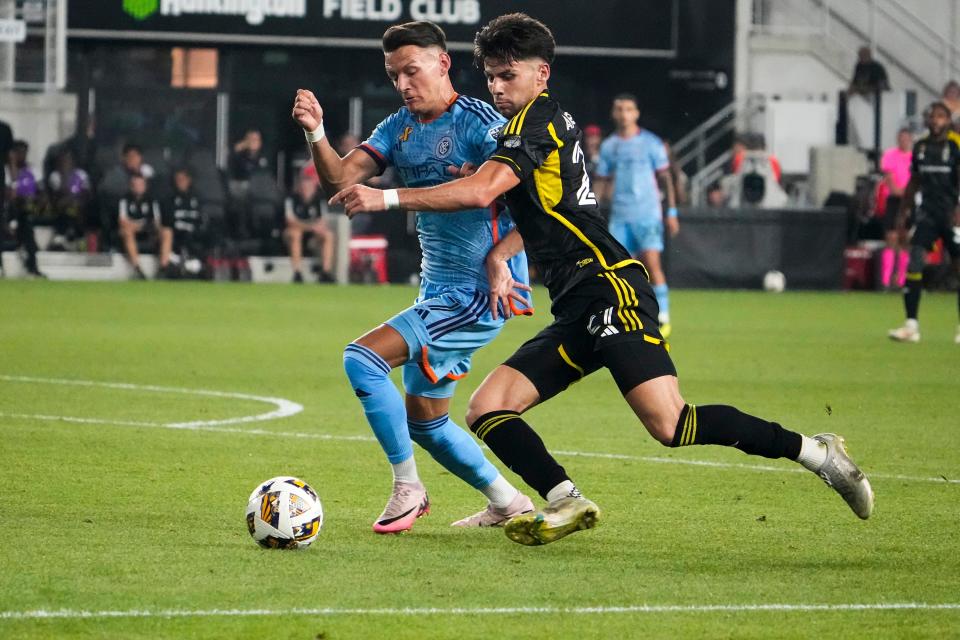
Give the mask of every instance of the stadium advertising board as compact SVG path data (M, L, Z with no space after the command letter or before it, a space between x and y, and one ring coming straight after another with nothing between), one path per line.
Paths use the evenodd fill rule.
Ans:
M85 38L275 45L376 47L386 26L411 20L431 20L443 26L454 50L469 50L476 30L495 16L518 10L517 3L506 0L322 0L70 0L68 37ZM675 57L677 34L677 0L594 0L588 7L580 1L532 0L523 3L522 10L545 21L554 31L564 54L636 57Z

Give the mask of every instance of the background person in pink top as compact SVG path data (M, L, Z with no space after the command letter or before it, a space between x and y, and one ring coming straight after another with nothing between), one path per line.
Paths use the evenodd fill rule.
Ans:
M885 150L881 160L881 168L884 178L878 189L877 206L878 213L883 212L886 246L881 253L881 284L886 289L892 285L902 288L905 283L907 262L909 258L906 233L897 231L896 221L905 187L909 181L912 155L913 138L910 129L904 128L897 133L897 146ZM896 280L892 279L896 262Z

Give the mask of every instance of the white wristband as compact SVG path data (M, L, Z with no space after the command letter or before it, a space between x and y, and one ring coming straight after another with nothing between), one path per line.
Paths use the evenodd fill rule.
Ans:
M324 127L322 121L317 128L312 132L304 130L305 136L308 143L312 144L321 141L325 136L325 132Z
M397 189L391 189L383 191L384 203L386 210L400 209L400 201Z

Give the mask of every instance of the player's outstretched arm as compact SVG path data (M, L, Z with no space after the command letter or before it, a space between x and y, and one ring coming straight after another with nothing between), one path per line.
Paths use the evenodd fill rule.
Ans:
M355 150L351 151L342 159L330 143L323 129L323 110L314 94L310 90L298 89L291 116L305 131L312 158L325 193L334 194L349 186L364 182L377 174L378 167L375 161L366 154Z
M359 185L350 186L338 193L328 202L332 205L343 204L349 217L364 212L372 212L396 209L419 211L452 212L489 206L496 198L519 184L520 180L507 165L494 161L487 161L472 175L434 187L383 191Z

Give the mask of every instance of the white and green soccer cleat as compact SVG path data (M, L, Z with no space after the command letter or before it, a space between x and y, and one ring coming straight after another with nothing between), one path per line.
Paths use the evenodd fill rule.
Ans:
M548 544L578 531L594 528L597 524L600 516L600 511L596 504L583 497L568 496L552 502L542 510L514 517L505 526L505 532L508 538L519 544L531 546Z
M888 332L888 337L892 340L899 342L910 343L918 343L921 337L917 321L908 319L903 326L899 327Z
M848 455L844 446L844 439L840 436L830 433L823 433L812 437L827 447L827 457L817 474L825 483L836 491L847 503L857 516L863 519L869 518L873 510L874 504L874 494L869 481L864 474Z

